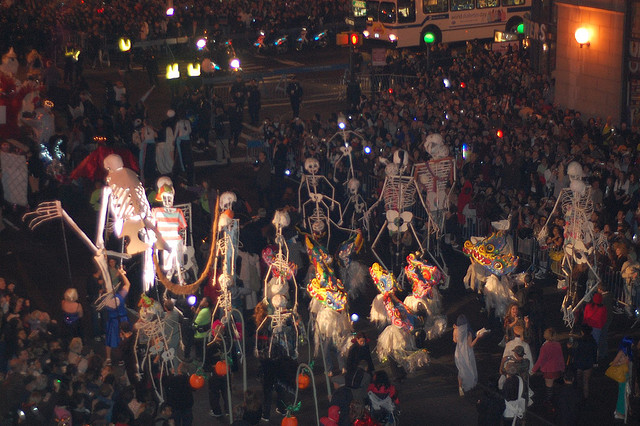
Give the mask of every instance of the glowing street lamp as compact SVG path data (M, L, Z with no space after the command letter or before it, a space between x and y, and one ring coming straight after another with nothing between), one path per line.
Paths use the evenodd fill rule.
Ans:
M121 37L119 40L119 48L121 52L126 52L130 50L131 48L131 41L129 38Z
M590 34L589 30L585 27L581 27L576 30L575 34L575 38L581 49L585 44L588 48L590 45Z

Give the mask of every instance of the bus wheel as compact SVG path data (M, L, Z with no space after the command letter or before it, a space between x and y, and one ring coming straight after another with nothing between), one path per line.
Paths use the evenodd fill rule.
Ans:
M436 45L442 41L442 36L441 32L437 27L433 26L429 26L424 28L421 32L420 41L420 46L426 47L430 45Z
M516 33L518 32L518 28L522 23L523 25L523 19L519 17L512 17L507 23L505 29L506 33Z

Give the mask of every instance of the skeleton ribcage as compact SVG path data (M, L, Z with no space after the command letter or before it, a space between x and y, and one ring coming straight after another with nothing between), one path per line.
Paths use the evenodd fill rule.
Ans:
M409 209L415 204L417 191L415 181L412 176L387 176L385 184L385 190L382 195L385 203L385 210L395 210L399 212Z
M588 247L593 241L593 225L590 219L594 210L593 203L591 196L590 187L588 187L584 194L579 194L569 189L565 189L560 193L562 210L564 214L565 224L564 230L565 244L577 241L582 241Z
M127 220L136 217L146 218L150 211L150 207L145 195L144 189L141 184L133 188L127 187L123 187L115 185L110 185L112 192L111 201L110 199L111 211L115 218Z
M448 203L447 196L453 180L454 159L450 157L440 159L414 165L414 176L420 190L426 192L426 203L429 211L436 211L446 209Z

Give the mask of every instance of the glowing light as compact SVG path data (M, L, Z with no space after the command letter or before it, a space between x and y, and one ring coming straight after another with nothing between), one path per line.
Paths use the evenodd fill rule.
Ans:
M196 47L197 45L198 50L201 50L205 48L207 42L206 39L202 38L196 42Z
M464 89L465 87L466 89L466 83L462 82L460 83L460 87Z
M125 52L130 50L131 48L131 41L129 38L125 38L123 37L119 39L119 47L120 51Z
M286 176L290 176L291 175L291 171L290 169L286 169L284 172Z
M464 160L466 160L468 155L468 151L469 149L467 144L463 144L462 149L462 155Z
M519 34L523 34L524 32L524 23L519 23L517 27L516 28L516 32Z
M389 39L392 43L393 42L397 41L397 36L395 34L391 34L389 35Z
M169 16L173 16L175 11L173 7L170 7L166 9L166 15Z
M423 39L426 44L431 44L435 42L436 38L434 33L432 32L428 32L424 34Z
M365 146L364 149L364 153L368 155L369 154L373 151L372 150L370 146Z
M443 80L444 87L449 88L450 88L450 83L449 79L445 78Z
M581 27L576 30L575 34L575 38L578 43L581 47L585 45L589 46L590 44L590 33L588 29L584 27Z
M180 72L178 67L178 63L174 63L172 64L168 64L166 68L166 79L170 80L171 79L176 79L180 78Z
M357 322L359 319L359 315L355 313L354 312L351 316L351 321L353 322Z
M388 91L389 94L393 94L394 93L394 89L393 88L389 88Z
M190 306L194 306L196 304L197 300L196 296L194 295L190 295L189 297L188 295L187 301Z
M192 77L196 77L201 75L201 68L200 64L194 64L190 63L187 68L188 76Z
M497 130L496 134L498 138L502 138L504 135L502 130Z
M235 70L238 70L240 67L240 60L236 58L235 58L230 61L230 67Z
M364 32L363 30L363 35L366 39L367 38L370 36L370 32L366 30Z

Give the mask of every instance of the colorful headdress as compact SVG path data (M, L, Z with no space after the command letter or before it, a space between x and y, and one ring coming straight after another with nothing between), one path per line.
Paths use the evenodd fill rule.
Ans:
M343 310L346 306L347 296L341 280L336 277L332 265L333 260L320 245L314 243L306 236L306 243L310 259L315 269L315 277L311 279L307 286L308 293L327 307L334 310L339 311Z
M339 246L337 254L338 260L341 265L346 268L350 266L351 260L351 256L359 253L363 246L364 240L361 232L362 231L358 230L353 234L345 241Z
M374 263L369 269L371 277L382 296L385 309L389 318L394 326L401 328L408 332L412 332L417 318L412 314L407 306L399 300L395 294L395 290L399 289L393 274L386 270L378 263Z
M271 271L273 276L277 278L282 274L286 280L291 280L297 271L297 265L289 260L288 266L285 270L281 270L281 268L274 266ZM261 252L262 259L268 267L274 264L277 260L278 252L274 251L273 246L269 246L265 248Z
M519 258L512 253L507 251L507 240L505 231L499 231L493 233L486 238L474 244L470 239L464 243L463 252L479 264L483 266L496 276L500 276L508 274L514 271L517 267Z
M424 260L419 258L413 253L406 256L407 264L405 267L405 275L412 284L412 293L416 298L432 297L432 287L444 282L444 277L441 271L435 266L428 265Z

